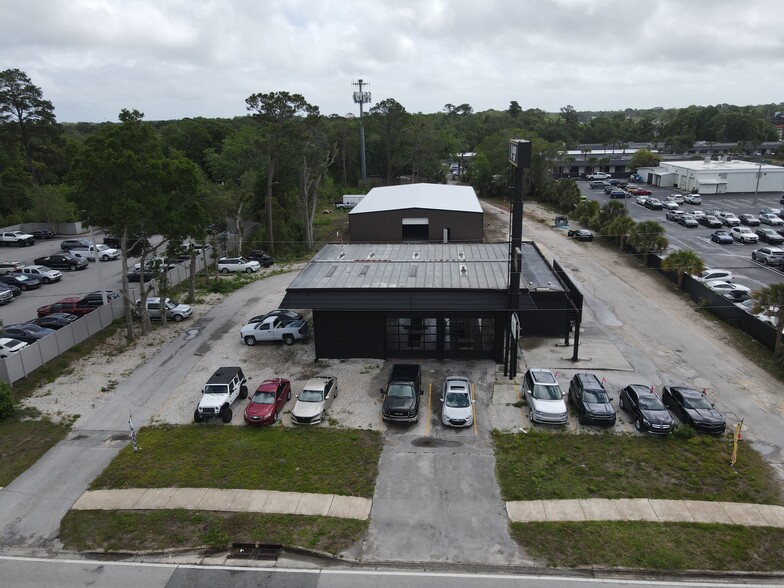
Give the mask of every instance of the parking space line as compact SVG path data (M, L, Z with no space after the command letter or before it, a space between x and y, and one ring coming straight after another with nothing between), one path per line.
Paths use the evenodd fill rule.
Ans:
M428 406L426 423L426 427L425 436L429 436L429 428L431 417L431 408L432 386L432 382L430 382L428 386Z
M475 393L475 385L476 384L472 383L472 409L474 429L475 436L479 435L478 434L476 414L476 406L475 402L476 398Z

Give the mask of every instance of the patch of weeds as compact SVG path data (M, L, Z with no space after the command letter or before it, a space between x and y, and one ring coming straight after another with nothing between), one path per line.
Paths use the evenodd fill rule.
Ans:
M113 379L108 382L106 386L101 387L101 392L105 393L109 392L113 390L117 387L118 383L118 381Z
M523 399L520 400L511 404L511 406L515 407L516 408L522 408L527 405L526 401Z

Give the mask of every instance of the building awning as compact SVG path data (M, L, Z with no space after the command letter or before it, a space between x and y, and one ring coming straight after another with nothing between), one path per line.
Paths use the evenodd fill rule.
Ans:
M661 177L673 175L675 175L675 172L669 171L655 171L654 174Z

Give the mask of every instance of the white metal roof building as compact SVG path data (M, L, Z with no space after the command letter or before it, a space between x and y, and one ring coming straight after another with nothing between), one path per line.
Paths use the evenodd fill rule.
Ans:
M726 160L722 158L718 160L665 161L657 167L639 168L637 173L642 176L644 182L661 187L672 187L689 192L696 191L701 194L744 193L759 192L784 192L784 167L739 160Z
M349 228L352 242L402 242L406 241L427 242L482 242L483 212L472 186L464 186L420 183L407 185L374 188L349 212Z

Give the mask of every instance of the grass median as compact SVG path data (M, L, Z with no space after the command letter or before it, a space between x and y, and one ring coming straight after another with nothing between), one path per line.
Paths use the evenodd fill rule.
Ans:
M650 436L605 434L574 435L532 431L528 434L495 434L496 468L502 495L505 500L567 499L588 498L633 498L680 499L771 504L784 504L775 473L757 452L741 440L735 467L730 465L732 444L729 436L719 438L700 436L685 438L674 436L659 438Z
M278 426L262 428L202 425L143 427L137 437L140 451L134 452L131 446L127 446L92 484L91 489L190 487L248 489L324 493L365 497L372 497L375 485L381 448L381 437L376 431L326 428L289 428Z

